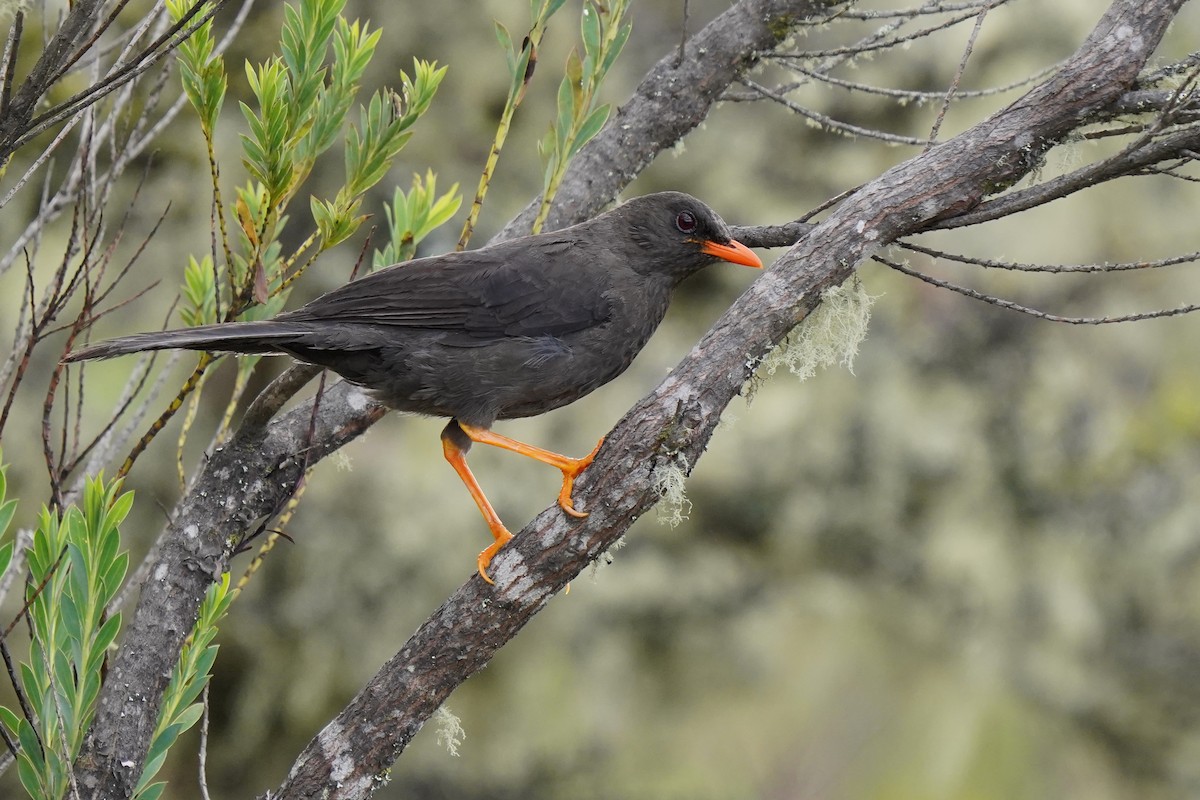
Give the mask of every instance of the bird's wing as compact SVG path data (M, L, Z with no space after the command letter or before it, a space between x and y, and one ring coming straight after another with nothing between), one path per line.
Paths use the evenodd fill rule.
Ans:
M545 236L517 241L480 250L422 259L381 270L327 293L303 307L278 317L291 321L334 321L464 333L474 338L514 336L561 336L597 325L610 317L610 302L605 293L609 284L603 271L595 269L588 248L576 240Z

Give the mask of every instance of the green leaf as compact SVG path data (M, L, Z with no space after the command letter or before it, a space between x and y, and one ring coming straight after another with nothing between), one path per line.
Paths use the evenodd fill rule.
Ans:
M14 546L14 542L8 542L0 546L0 577L6 572L11 562Z
M574 156L582 146L592 139L603 127L610 113L611 107L607 104L593 110L581 125L571 146L568 158Z
M600 68L598 75L601 76L607 75L611 67L622 51L628 39L632 29L632 23L625 23L618 31L612 42L608 51L605 56Z
M557 102L557 116L555 127L559 140L562 141L563 137L570 132L575 114L576 96L571 81L565 76L559 86Z
M21 684L27 696L31 707L36 708L42 704L42 688L45 683L42 679L43 673L41 668L42 658L37 658L35 653L33 660L40 664L36 672L30 664L21 663L19 669L21 676Z
M585 102L584 87L584 77L583 66L580 60L577 50L573 48L568 55L565 71L565 80L569 81L574 102L572 109L582 109ZM571 119L575 119L575 111L572 110Z
M135 795L135 800L159 800L167 787L167 782L158 782L145 787Z
M325 240L329 240L332 236L336 211L331 203L319 199L314 196L310 200L310 210L321 237Z
M513 44L512 38L507 29L501 22L495 20L495 36L505 56L510 76L515 75L517 67L517 54Z
M121 494L112 504L105 516L104 522L106 526L115 529L124 521L133 505L134 499L134 493L132 491Z
M585 1L581 14L581 37L586 54L594 60L600 51L601 43L601 26L600 15L597 8L591 3Z
M174 725L178 725L181 733L191 728L200 720L203 712L203 707L200 703L195 703L190 705L176 717Z
M41 798L47 796L47 791L37 767L33 762L32 757L28 755L31 751L24 745L18 763L18 774L22 785L32 798ZM35 739L33 745L37 744Z
M155 760L159 761L152 772L156 772L163 758L185 728L177 723L172 723L163 728L156 736L147 754L146 763L147 765L143 773L142 780L146 779L152 773L151 766Z
M59 613L62 625L69 639L77 641L82 638L83 624L75 599L69 594L64 594L60 600Z
M21 719L16 713L4 706L0 704L0 724L4 725L8 732L15 735L18 729Z
M129 556L127 552L123 552L114 559L103 574L103 585L108 596L102 605L106 605L111 596L119 589L122 584L127 571Z
M543 22L555 14L565 4L565 0L546 0L541 14L534 13L535 18ZM533 0L536 4L537 0Z
M421 238L447 222L455 215L461 206L463 198L458 192L459 184L455 183L446 194L437 199L429 213L420 233Z
M76 687L74 665L73 661L64 650L56 650L53 655L53 667L57 691L74 700Z
M116 638L121 626L121 615L117 612L103 624L97 633L92 644L92 659L98 663L99 659Z
M195 677L183 692L179 693L176 706L187 706L195 702L209 681L212 659L206 659L208 665L201 669L199 664L193 672ZM206 656L212 650L212 658L215 658L218 646L214 645L204 651Z

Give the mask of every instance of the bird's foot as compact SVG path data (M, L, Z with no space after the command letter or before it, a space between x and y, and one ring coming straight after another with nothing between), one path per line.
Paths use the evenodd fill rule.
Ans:
M494 542L478 554L477 560L477 566L479 574L484 581L493 586L495 582L488 576L487 569L491 561L501 548L514 538L512 534L506 530L502 530L502 534L495 531L493 531L496 538Z
M602 437L593 450L587 455L581 458L568 460L566 464L560 467L563 474L563 483L558 498L558 503L565 513L576 518L584 518L588 516L588 512L579 511L575 508L572 497L574 480L579 475L591 464L604 442Z

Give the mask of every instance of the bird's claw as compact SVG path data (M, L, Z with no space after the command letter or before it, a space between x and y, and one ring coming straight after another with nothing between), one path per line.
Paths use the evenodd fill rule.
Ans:
M590 465L604 443L605 439L601 438L589 454L581 458L571 459L569 465L562 467L563 483L558 498L558 504L567 514L573 517L582 519L587 517L590 513L577 510L574 505L572 497L574 480L579 475Z
M477 565L478 572L482 579L490 585L494 585L494 581L488 576L487 569L491 561L501 548L514 538L512 534L504 530L503 535L496 535L495 541L478 554Z

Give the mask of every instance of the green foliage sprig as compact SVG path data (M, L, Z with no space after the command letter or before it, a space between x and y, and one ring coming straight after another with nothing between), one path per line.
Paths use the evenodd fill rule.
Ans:
M0 705L0 730L8 742L18 743L18 775L28 795L39 800L65 797L73 788L70 770L95 711L106 654L121 628L121 614L107 615L106 610L122 584L128 567L128 554L121 551L119 527L133 505L133 492L120 493L121 480L105 482L102 476L86 481L82 509L71 506L61 516L43 508L27 557L29 574L26 595L32 639L28 661L20 664L18 691L23 695L22 714ZM209 589L191 638L180 656L163 699L159 720L136 795L139 800L157 800L167 784L151 782L177 738L200 718L202 707L195 701L208 681L218 648L212 642L233 598L227 575ZM16 500L6 501L5 467L0 466L0 537L5 533L15 510ZM8 569L13 553L13 541L0 545L0 576Z
M132 506L133 493L120 493L121 480L105 483L102 477L87 480L82 510L72 505L60 516L44 507L27 556L29 579L27 586L28 617L32 633L29 661L19 665L20 689L25 699L26 716L0 706L0 725L19 742L18 773L23 787L34 798L60 798L71 788L71 768L95 711L106 652L120 630L121 615L107 616L106 609L124 581L129 556L120 550L119 526ZM6 561L5 550L11 553L11 544L0 550L0 561ZM0 503L0 518L7 505Z
M414 60L414 79L401 72L403 93L375 93L366 108L361 111L359 124L348 131L345 154L346 183L331 202L312 199L312 211L325 247L340 243L355 232L365 217L355 216L364 193L383 178L396 155L412 136L411 127L427 110L446 71L445 67L438 69L435 64Z
M346 0L302 0L284 5L279 55L259 64L246 63L245 74L254 101L239 103L247 129L242 135L242 162L252 180L238 187L231 214L236 221L232 237L226 233L223 213L217 213L227 261L222 269L212 269L214 281L190 267L184 276L185 322L209 321L211 308L219 319L253 319L268 315L247 313L281 295L318 254L355 234L365 217L358 213L364 193L384 178L395 157L411 136L414 124L428 109L447 68L415 59L412 76L401 71L399 92L376 91L347 131L347 117L359 90L361 78L375 52L382 32L341 16ZM184 90L197 112L209 146L215 198L220 194L216 154L212 152L212 136L224 99L227 80L221 59L214 58L210 25L179 54ZM309 203L316 230L290 255L282 254L277 235L286 223L288 207L308 179L318 158L333 145L344 130L346 180L331 201L313 197ZM170 9L176 17L187 10L187 0L170 0ZM262 311L276 314L280 307L267 307Z
M373 268L379 268L408 260L413 257L420 242L436 229L451 219L461 206L462 199L457 182L445 193L438 197L436 186L436 176L430 169L423 180L419 174L414 174L410 191L406 194L400 186L396 187L391 203L384 208L388 226L389 243L383 248L377 250L373 259Z
M531 29L519 48L514 45L513 39L506 27L499 22L495 23L496 37L504 53L510 77L509 88L505 103L471 208L460 235L457 250L465 249L473 232L485 197L509 131L514 113L522 100L537 63L537 51L549 20L564 4L566 0L530 0Z
M540 231L549 213L551 205L570 161L580 148L594 137L607 121L611 108L608 104L597 105L598 91L605 77L621 52L630 34L632 25L625 20L629 0L611 0L605 3L590 0L584 3L581 19L581 38L585 55L581 59L577 48L573 48L567 59L564 76L558 90L556 117L549 130L538 146L544 165L543 197L531 231L535 233Z
M367 217L359 212L364 194L385 177L394 159L412 135L414 125L429 108L447 69L415 58L412 75L400 72L400 89L375 91L352 126L347 121L364 73L380 40L381 32L341 16L346 0L297 0L284 6L279 55L257 64L246 63L245 76L254 99L239 104L246 127L241 134L241 161L250 179L236 188L234 202L226 209L221 200L220 162L213 130L219 121L228 81L222 60L215 54L211 25L202 26L197 39L179 52L184 91L197 112L208 149L213 197L214 239L219 239L224 260L218 264L218 254L189 262L181 289L183 321L190 325L268 318L281 311L290 287L322 253L353 235ZM289 221L289 208L310 177L318 158L344 134L346 179L332 199L310 198L312 229L290 253L285 251L278 237ZM171 404L136 444L121 470L123 475L173 415L183 408L186 397L199 395L213 357L204 355ZM226 408L234 408L258 359L239 359L239 375ZM169 9L176 18L188 11L188 0L168 0ZM181 432L181 442L190 434L190 423Z
M214 40L212 34L212 22L211 18L204 23L188 38L183 41L176 52L183 88L191 103L198 113L204 135L210 141L215 130L218 116L223 103L228 83L222 58L214 55ZM192 0L167 0L168 10L174 20L178 20L188 13L193 5ZM199 13L206 16L211 10L211 3L205 3Z
M225 615L236 594L230 591L229 573L225 573L220 581L211 586L202 605L191 637L183 648L164 695L158 722L150 745L142 775L134 794L135 800L158 800L168 785L164 782L151 783L154 776L158 773L170 750L181 734L196 724L203 712L203 705L197 700L209 681L219 647L212 642L218 631L218 624Z

